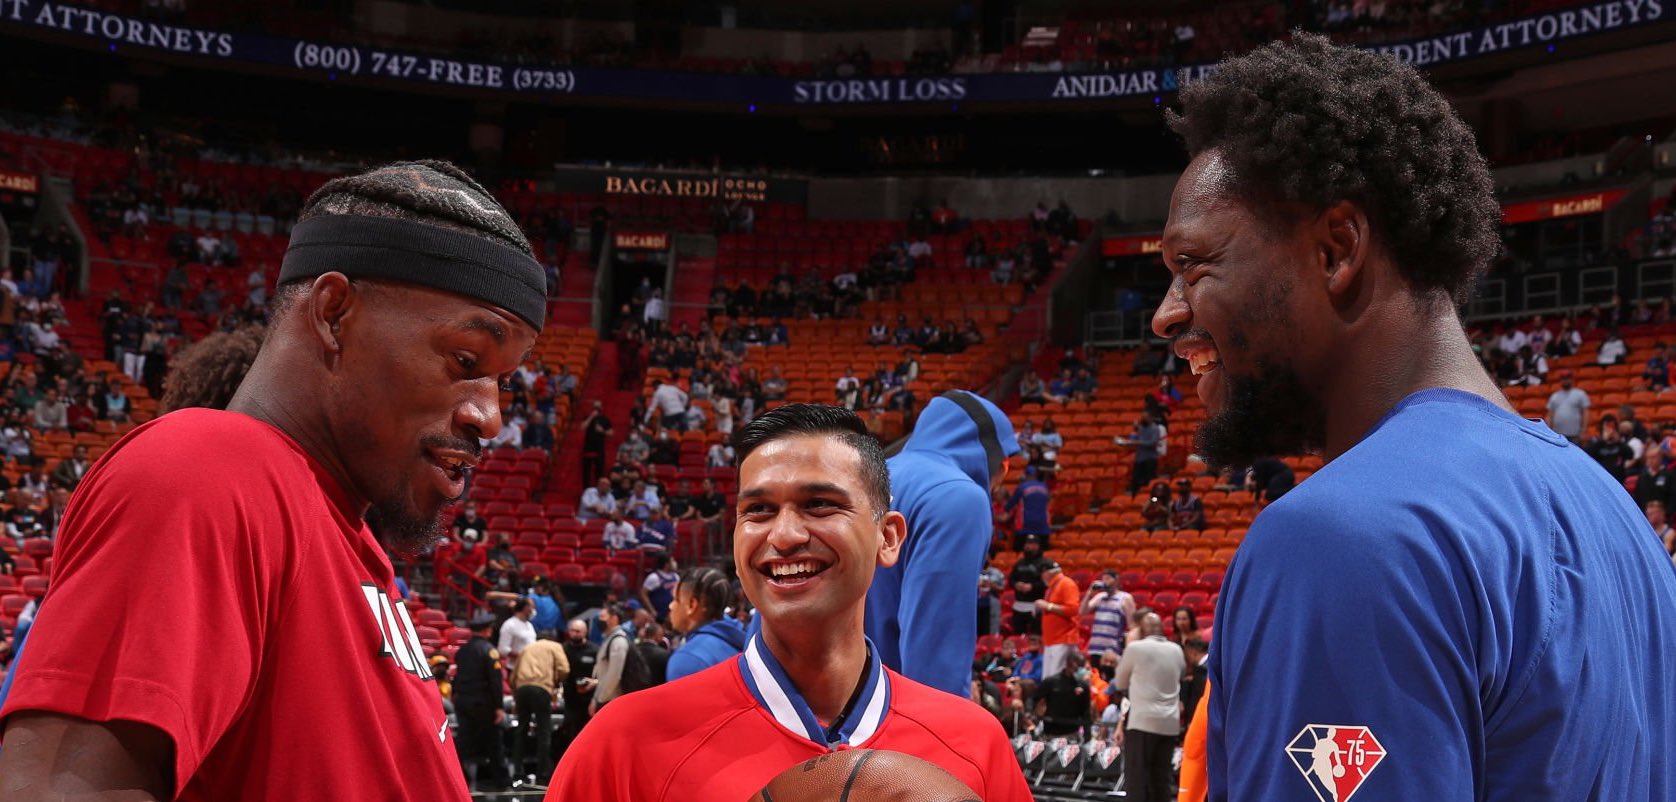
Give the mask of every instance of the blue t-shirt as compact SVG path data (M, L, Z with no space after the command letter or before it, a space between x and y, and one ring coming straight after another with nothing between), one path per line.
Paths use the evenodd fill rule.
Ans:
M1676 746L1676 675L1667 662L1676 652L1676 570L1624 490L1583 452L1539 422L1526 421L1468 393L1433 388L1400 402L1364 439L1259 515L1232 564L1220 595L1211 655L1208 757L1212 800L1343 799L1354 791L1356 802L1428 800L1669 800L1676 792L1666 761Z
M562 611L557 601L550 596L532 592L526 597L531 600L535 608L535 613L531 620L531 624L538 632L548 630L557 632L561 627L562 621Z

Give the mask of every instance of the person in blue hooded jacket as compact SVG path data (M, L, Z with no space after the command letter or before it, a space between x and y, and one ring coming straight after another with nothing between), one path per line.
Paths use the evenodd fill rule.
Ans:
M867 598L866 632L886 665L911 679L963 697L970 697L973 657L977 643L975 578L984 566L994 530L990 494L1005 476L1005 460L1018 452L1017 438L1008 417L994 404L970 392L954 390L930 401L900 451L887 460L892 498L891 509L902 513L908 521L908 535L895 566L877 570Z
M669 656L666 671L666 681L674 681L740 655L747 641L746 629L739 621L725 614L733 594L732 584L725 573L713 567L689 568L681 575L669 613L671 626L686 636L686 642Z

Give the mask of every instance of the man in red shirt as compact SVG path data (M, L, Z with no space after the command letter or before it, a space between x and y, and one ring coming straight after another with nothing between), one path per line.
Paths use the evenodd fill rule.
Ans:
M500 430L499 386L515 369L543 326L545 278L513 222L488 193L452 164L400 163L329 182L310 198L290 238L266 339L226 412L192 408L161 417L125 436L83 479L58 537L51 595L66 601L43 605L1 711L0 795L9 801L120 796L125 800L338 799L354 794L386 799L468 799L448 724L384 548L415 554L441 535L440 509L461 493L482 439Z
M744 592L760 613L761 628L740 655L685 678L617 698L599 712L564 755L546 797L553 802L663 802L667 800L745 800L791 765L829 752L860 748L900 751L937 764L991 802L1027 801L1032 797L1000 722L973 702L912 681L886 668L863 632L865 598L876 567L893 565L907 531L904 516L889 509L888 476L881 449L856 414L838 407L798 404L781 407L756 418L736 435L740 485L733 553Z
M1068 654L1078 650L1080 643L1079 611L1081 595L1075 581L1066 576L1057 562L1049 559L1042 565L1042 574L1046 587L1044 597L1034 602L1042 615L1043 677L1050 677L1059 674Z

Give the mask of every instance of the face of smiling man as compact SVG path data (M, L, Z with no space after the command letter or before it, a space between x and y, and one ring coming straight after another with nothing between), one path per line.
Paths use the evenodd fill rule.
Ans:
M864 483L860 453L835 435L789 435L761 444L740 463L734 554L744 592L760 611L766 627L819 627L840 631L852 624L859 631L864 611L864 601L876 567L894 565L907 527L902 514L876 508Z
M1332 370L1333 333L1320 324L1337 317L1309 273L1319 261L1305 229L1313 215L1298 224L1287 223L1274 214L1262 215L1248 202L1233 195L1231 170L1214 150L1195 158L1176 185L1163 240L1163 260L1173 275L1170 286L1152 321L1155 334L1172 339L1172 347L1199 378L1197 391L1211 416L1198 428L1196 448L1212 466L1241 465L1259 456L1301 453L1324 444L1326 415L1311 388L1314 379Z

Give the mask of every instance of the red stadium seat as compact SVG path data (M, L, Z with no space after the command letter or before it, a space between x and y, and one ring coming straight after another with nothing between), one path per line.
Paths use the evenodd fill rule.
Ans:
M554 566L552 577L553 581L561 585L574 585L583 584L586 580L585 570L581 565L573 564L563 564Z

